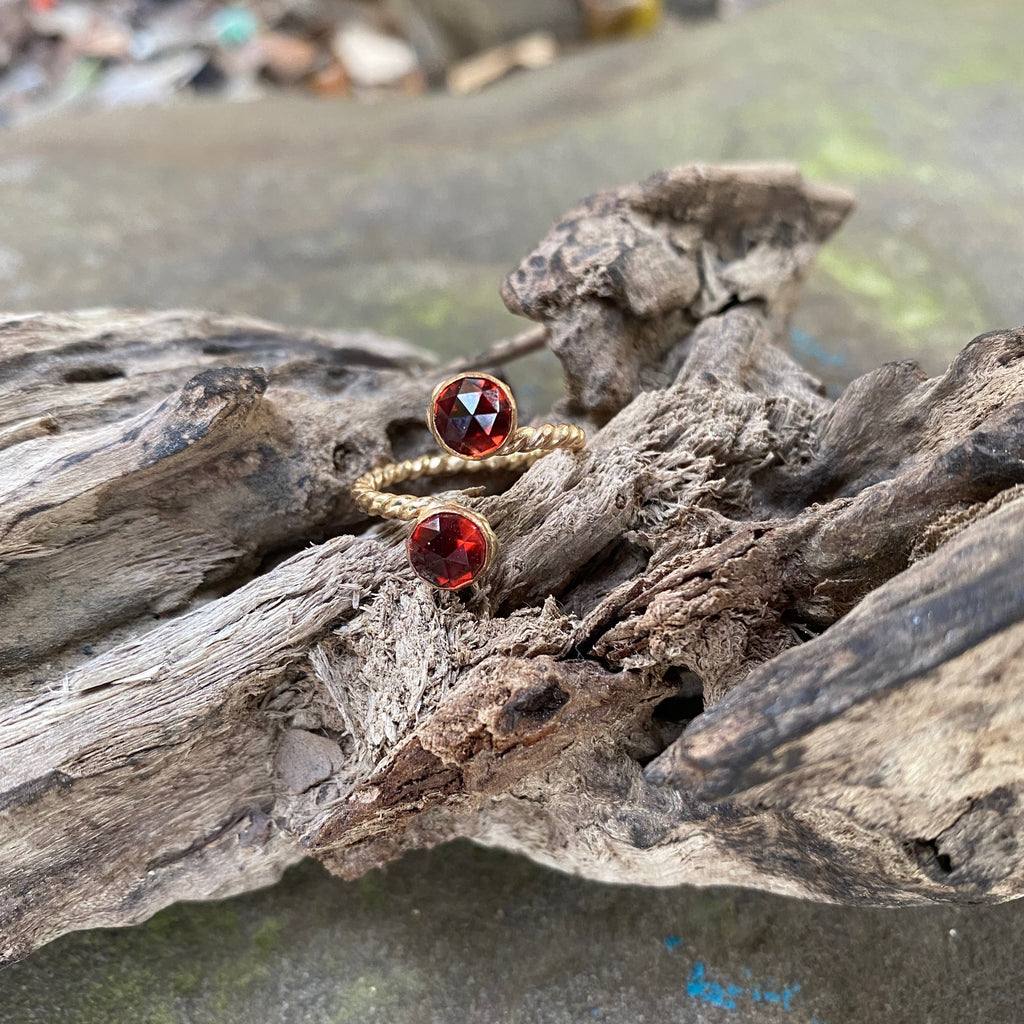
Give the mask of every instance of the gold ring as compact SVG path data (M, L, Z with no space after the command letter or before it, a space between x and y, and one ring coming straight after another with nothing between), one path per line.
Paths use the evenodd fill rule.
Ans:
M445 590L458 590L474 582L492 563L499 543L485 516L456 502L435 497L388 493L382 489L415 478L492 468L525 468L556 448L577 451L585 447L585 431L572 424L546 424L536 427L517 425L517 404L507 383L480 371L446 377L433 389L426 413L427 425L446 455L428 455L382 466L361 475L352 485L352 498L359 509L373 516L414 521L406 546L411 568L431 586Z

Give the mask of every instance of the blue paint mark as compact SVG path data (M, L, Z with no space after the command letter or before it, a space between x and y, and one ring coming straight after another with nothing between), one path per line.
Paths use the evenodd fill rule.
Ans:
M756 984L749 989L733 984L722 984L708 978L705 964L698 960L693 966L687 984L686 992L688 996L707 1004L730 1010L737 1008L737 999L746 995L753 1003L765 1003L780 1007L787 1012L791 1011L793 998L802 989L798 983L775 991ZM746 978L752 977L752 972L744 967L743 973ZM824 1024L824 1022L814 1019L811 1024ZM669 945L670 936L664 942ZM673 948L678 941L668 948Z
M695 962L687 986L687 995L701 1000L702 1002L728 1009L736 1009L736 1003L734 997L742 994L742 988L732 985L724 987L718 983L704 980L705 972L705 965L701 962Z
M788 988L783 988L780 992L766 991L762 993L762 997L765 1002L783 1006L786 1011L791 1010L791 1000L793 995L800 990L800 985L798 984Z
M663 943L670 952L674 951L682 942L681 938L674 935L670 935L663 938Z
M841 353L830 352L821 345L818 340L808 333L796 327L792 327L790 333L791 340L796 350L802 354L812 358L824 365L839 367L844 366L847 358Z

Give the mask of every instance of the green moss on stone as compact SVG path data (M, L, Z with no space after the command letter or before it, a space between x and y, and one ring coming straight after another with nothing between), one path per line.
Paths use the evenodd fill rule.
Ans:
M340 988L332 1010L331 1024L363 1024L370 1020L411 1020L415 1015L410 1015L410 1007L415 1006L429 988L429 980L427 976L397 958L376 971L364 973Z
M824 179L835 178L877 178L905 173L906 167L903 158L886 146L884 137L872 118L859 109L825 106L819 106L812 118L818 127L810 145L798 161L807 175Z
M436 352L442 360L482 348L501 337L529 327L526 322L508 313L497 292L505 268L483 265L442 270L435 267L430 272L417 273L415 281L392 274L387 281L382 281L371 302L366 302L366 296L353 296L353 302L359 304L359 326L368 326L385 335L404 338Z
M378 908L385 906L388 902L389 892L384 884L382 872L378 870L373 870L361 876L355 883L359 900L364 906Z
M278 948L278 941L280 934L284 927L284 921L276 917L268 916L262 922L252 937L252 944L259 949L268 953Z
M935 266L927 253L908 244L890 244L882 255L870 257L837 245L825 246L818 258L818 267L846 292L869 307L872 319L891 330L910 351L918 351L930 345L938 333L944 336L950 334L962 340L983 329L984 319L968 282L949 268L943 270Z
M982 59L973 56L938 69L931 75L931 84L943 89L961 89L967 87L996 84L1013 80L1013 74L1020 75L1019 65L1012 71L996 60Z

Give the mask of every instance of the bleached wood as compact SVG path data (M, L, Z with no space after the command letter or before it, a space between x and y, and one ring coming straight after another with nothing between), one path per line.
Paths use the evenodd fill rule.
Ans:
M318 334L212 314L103 311L0 319L0 910L0 955L11 960L69 929L139 921L173 900L211 898L266 884L303 855L351 876L417 847L463 835L597 878L653 884L738 884L846 904L1008 899L1024 891L1020 804L1024 518L1024 330L980 336L935 380L910 363L889 364L853 383L836 403L786 353L781 340L809 259L851 208L845 192L807 184L789 167L696 167L592 197L567 215L504 285L506 301L542 325L488 352L495 364L548 340L566 367L566 397L550 415L588 428L585 451L551 453L496 492L468 499L489 517L502 545L492 572L469 593L438 593L416 579L404 560L405 524L365 520L349 497L351 482L372 466L433 450L421 411L442 368L411 346L366 335Z

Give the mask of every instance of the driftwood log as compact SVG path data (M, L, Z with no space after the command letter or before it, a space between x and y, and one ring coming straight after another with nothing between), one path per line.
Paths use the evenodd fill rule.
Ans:
M979 336L934 380L909 361L883 365L832 401L780 346L805 267L852 207L846 192L805 183L792 168L691 166L591 198L572 210L504 283L505 303L541 325L462 364L491 370L546 338L565 366L566 396L554 412L591 432L585 452L550 454L519 477L464 499L485 511L503 544L495 569L471 592L439 593L416 580L404 560L404 525L363 519L348 499L349 484L372 464L433 450L421 413L443 366L406 344L365 335L303 333L245 319L192 313L97 312L0 318L0 952L7 961L70 929L137 922L174 900L214 898L264 885L307 855L350 877L417 847L463 835L599 879L661 885L730 883L845 904L1004 900L1024 893L1024 572L1024 329Z

